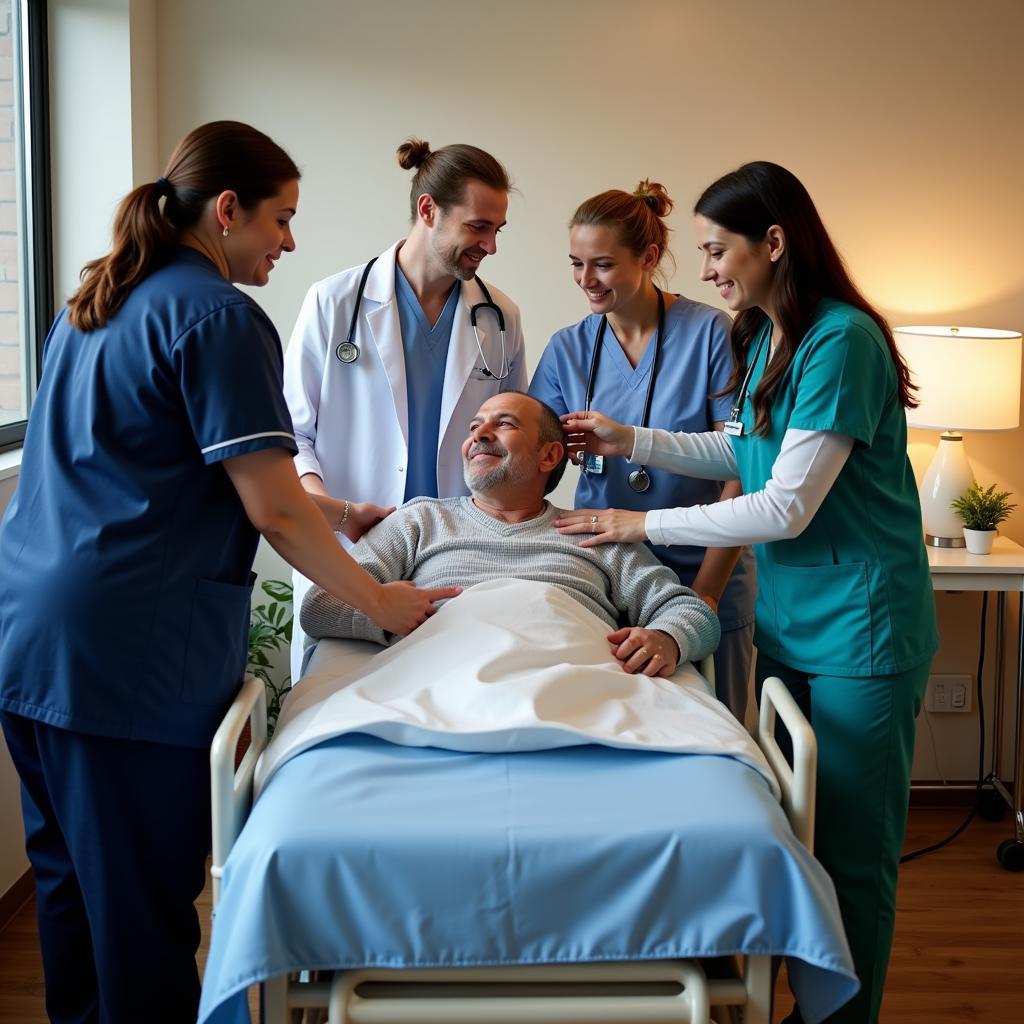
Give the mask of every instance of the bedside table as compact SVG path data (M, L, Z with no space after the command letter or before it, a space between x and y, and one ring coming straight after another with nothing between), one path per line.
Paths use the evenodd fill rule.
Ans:
M996 610L995 678L993 720L992 786L1013 811L1014 835L999 846L996 856L1007 870L1024 871L1024 548L1007 538L997 536L991 555L974 555L961 548L927 548L934 591L971 591L992 592L997 595ZM1021 595L1017 619L1017 649L1015 695L1015 716L1012 794L999 776L1002 749L1003 713L1005 686L1005 642L1007 595L1013 591Z

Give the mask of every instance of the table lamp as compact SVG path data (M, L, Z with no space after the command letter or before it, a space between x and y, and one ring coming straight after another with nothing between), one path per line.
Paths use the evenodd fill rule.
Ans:
M1019 425L1022 337L1019 332L972 328L911 326L893 329L896 342L909 365L914 383L918 384L919 407L907 410L908 426L942 431L935 455L921 482L920 495L927 544L940 547L964 547L961 518L949 506L974 480L960 430L992 431L1014 429Z

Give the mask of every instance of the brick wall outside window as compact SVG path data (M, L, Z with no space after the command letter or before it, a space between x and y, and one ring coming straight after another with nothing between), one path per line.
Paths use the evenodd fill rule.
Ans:
M20 248L17 185L15 166L15 95L11 0L0 0L0 425L25 418L23 400L24 384L23 344L21 334L19 274L19 254Z

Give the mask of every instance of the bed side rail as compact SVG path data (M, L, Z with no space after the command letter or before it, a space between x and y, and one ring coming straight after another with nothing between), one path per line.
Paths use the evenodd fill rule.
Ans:
M808 721L779 677L770 677L764 681L761 697L758 742L779 782L782 793L782 804L798 839L812 852L815 820L816 771L817 748L815 736ZM793 768L786 760L775 738L776 715L782 720L792 739L793 753Z
M709 691L713 697L716 691L716 684L714 654L709 654L699 661L694 663L695 666L708 684Z
M256 677L247 676L239 692L218 728L211 745L212 887L213 907L217 905L224 863L247 817L252 804L253 782L257 760L267 744L267 710L264 683ZM246 723L250 722L251 736L250 743L236 770L235 763L236 749Z

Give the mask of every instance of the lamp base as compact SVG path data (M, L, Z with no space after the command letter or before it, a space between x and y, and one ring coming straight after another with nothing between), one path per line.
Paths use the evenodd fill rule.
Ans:
M930 546L954 548L964 547L963 520L951 507L951 502L963 495L974 479L965 451L962 435L951 431L942 432L935 455L922 480L919 490L926 543Z
M946 537L936 536L926 533L925 540L927 546L942 548L964 548L966 543L963 537Z

